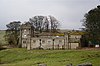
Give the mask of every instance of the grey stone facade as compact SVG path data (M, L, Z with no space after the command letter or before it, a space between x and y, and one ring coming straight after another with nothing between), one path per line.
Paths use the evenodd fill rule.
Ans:
M77 49L75 48L79 47L79 42L75 43L74 42L70 43L72 42L69 43L69 38L72 38L74 36L68 36L70 35L66 33L62 36L59 36L55 35L57 36L53 35L42 35L38 37L34 36L35 35L34 32L34 27L31 27L33 26L29 23L25 23L27 24L23 24L21 25L20 36L20 41L23 48L27 48L27 50L34 49L39 49L37 48L46 49ZM79 36L78 38L80 38Z

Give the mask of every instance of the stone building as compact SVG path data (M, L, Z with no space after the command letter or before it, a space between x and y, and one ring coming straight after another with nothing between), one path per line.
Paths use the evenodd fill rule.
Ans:
M36 36L36 32L34 31L34 27L32 25L32 23L31 25L28 21L27 23L21 25L20 34L20 41L23 48L27 48L28 50L33 49L78 49L76 48L80 47L80 41L81 35L77 35L69 34L68 32L58 33L42 33L37 35L39 36ZM76 43L75 41L76 39Z

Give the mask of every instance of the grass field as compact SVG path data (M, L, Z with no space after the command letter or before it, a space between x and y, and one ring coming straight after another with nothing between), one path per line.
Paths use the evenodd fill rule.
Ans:
M4 30L0 30L0 45L5 45L6 43L4 36L5 35L5 31Z
M0 51L0 61L1 65L0 66L38 66L39 63L43 63L48 65L46 66L65 66L70 63L71 63L75 66L81 63L83 63L88 62L93 64L93 66L100 66L100 50L33 50L27 51L26 49L22 48L15 48L11 49L8 49Z

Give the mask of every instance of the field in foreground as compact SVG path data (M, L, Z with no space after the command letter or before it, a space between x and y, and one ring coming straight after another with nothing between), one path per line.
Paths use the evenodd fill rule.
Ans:
M26 49L20 48L12 48L14 49L10 49L2 50L0 52L0 66L38 66L39 63L43 63L48 65L46 66L65 66L70 63L71 63L75 66L81 63L83 63L88 62L93 64L93 66L100 66L100 50L33 50L27 51Z

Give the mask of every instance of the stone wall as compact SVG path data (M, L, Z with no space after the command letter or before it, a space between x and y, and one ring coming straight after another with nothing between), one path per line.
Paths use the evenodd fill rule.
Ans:
M78 46L79 48L79 46L81 35L70 35L66 33L62 36L58 36L50 35L51 36L48 35L44 36L46 35L42 36L37 36L39 37L34 36L34 27L31 27L33 26L29 23L25 23L27 24L23 24L21 27L20 32L20 42L22 46L23 47L29 49L27 50L40 48L45 49L76 49Z
M71 49L77 49L79 47L79 43L71 43Z
M34 37L30 38L23 38L22 41L22 47L24 47L28 49L36 49L40 48L45 49L77 49L79 47L79 43L68 43L68 40L64 37L54 37L56 38L52 37Z
M48 49L61 49L65 48L66 44L65 41L66 41L64 37L60 38L62 37L57 38L53 38L51 37L52 38L45 37L39 38L41 37L37 38L31 38L31 49L39 48Z

